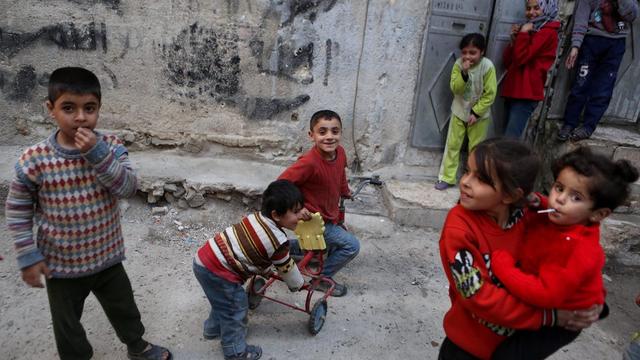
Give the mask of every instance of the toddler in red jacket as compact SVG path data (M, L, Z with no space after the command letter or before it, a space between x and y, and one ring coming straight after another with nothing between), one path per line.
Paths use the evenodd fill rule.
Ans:
M502 84L501 94L504 98L506 121L505 137L520 138L526 126L528 120L539 102L544 99L544 87L549 69L555 61L560 23L556 19L558 11L557 0L525 0L525 7L526 23L513 25L511 31L511 41L504 51L503 56L503 62L507 72Z
M508 252L497 250L492 253L492 271L509 292L532 306L546 308L579 309L595 304L604 304L605 291L601 273L605 262L605 254L599 242L600 234L600 222L625 201L630 191L629 185L638 179L638 171L626 160L613 161L603 155L593 153L588 147L581 147L560 157L554 164L552 169L555 179L548 198L540 196L540 207L547 210L531 211L525 219L525 235L519 250L519 263L517 267L515 258ZM569 343L579 335L579 331L564 330Z

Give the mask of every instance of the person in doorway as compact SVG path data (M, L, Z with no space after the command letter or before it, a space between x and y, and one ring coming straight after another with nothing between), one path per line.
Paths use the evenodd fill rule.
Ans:
M504 98L506 121L505 137L520 138L523 133L529 119L539 102L544 99L544 87L546 82L548 69L554 64L558 43L558 31L560 27L560 22L555 20L558 12L557 0L525 0L525 7L526 23L513 25L511 31L511 41L505 49L503 55L503 62L507 72L503 81L501 94Z
M311 213L319 212L325 223L324 237L327 247L328 255L324 263L322 275L331 278L348 263L356 257L360 249L360 244L358 239L339 224L340 218L339 202L341 197L350 198L350 192L346 176L346 168L347 160L345 152L340 143L342 132L342 122L340 117L336 112L329 110L322 110L313 114L310 120L310 129L308 135L313 145L311 149L301 156L280 175L278 179L285 179L291 181L301 189L305 199L303 213L303 220L311 220ZM336 282L332 296L339 297L346 295L347 291L346 285ZM298 241L294 240L291 243L291 252L295 255L301 254ZM321 282L317 290L327 291L328 282Z
M572 86L564 114L564 122L557 135L559 142L568 140L577 141L589 138L595 130L599 122L607 109L612 96L618 70L625 52L626 38L630 32L631 23L638 16L638 0L577 0L574 16L574 23L571 42L571 49L565 63L568 70L577 65L577 74ZM584 119L582 125L578 126L581 113Z
M461 57L457 59L453 66L451 75L450 84L454 97L451 107L451 117L444 152L438 178L434 189L443 190L455 186L460 158L460 153L464 140L468 138L469 153L480 142L485 139L491 120L490 108L495 99L497 88L495 67L491 61L485 57L486 44L484 36L478 33L472 33L464 36L459 45L461 52Z
M64 67L53 71L49 77L47 108L58 127L49 137L25 150L15 166L16 173L6 201L6 221L14 239L18 262L24 282L33 287L44 287L40 278L44 275L57 349L61 359L91 359L93 351L80 320L86 298L91 292L95 295L120 339L127 347L129 359L167 360L173 357L167 348L148 343L142 337L145 331L128 276L122 264L125 258L118 199L133 196L137 189L137 180L126 149L117 137L95 131L101 104L101 93L99 80L91 71L76 67ZM37 233L33 234L34 222Z

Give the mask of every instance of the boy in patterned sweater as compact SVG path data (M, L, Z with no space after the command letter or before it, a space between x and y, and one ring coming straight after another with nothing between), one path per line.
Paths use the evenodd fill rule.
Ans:
M294 230L300 220L304 202L303 195L294 184L286 180L278 180L271 183L263 193L261 211L247 215L238 223L227 228L208 240L200 248L194 258L194 273L211 305L209 316L204 323L204 339L220 338L225 360L250 359L259 359L262 354L261 346L246 344L248 297L242 286L249 277L272 272L272 264L291 291L297 291L303 286L304 280L297 266L289 254L289 242L283 228Z
M26 149L15 166L16 175L11 184L6 204L6 220L13 237L23 281L30 286L42 288L41 275L45 279L57 349L61 359L90 359L94 353L80 321L86 297L92 292L97 298L121 341L126 344L129 359L171 359L172 355L166 348L150 344L143 339L144 328L134 299L130 282L122 264L124 258L124 246L117 198L135 195L137 185L136 175L131 166L127 150L115 136L95 132L101 101L100 82L93 73L83 68L66 67L55 70L49 78L47 109L59 127L45 140Z

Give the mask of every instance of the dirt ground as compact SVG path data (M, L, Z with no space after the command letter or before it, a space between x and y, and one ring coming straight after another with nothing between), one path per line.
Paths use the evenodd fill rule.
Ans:
M308 315L265 300L256 310L250 312L248 343L262 345L265 359L435 359L444 335L441 324L443 315L448 308L447 283L441 270L437 246L438 232L396 226L383 216L348 214L348 222L362 243L361 254L336 277L350 286L347 297L328 299L329 310L324 327L318 335L312 336L307 332ZM193 253L207 236L243 215L247 208L222 201L208 204L204 210L171 211L163 216L152 216L150 207L136 198L123 203L123 226L127 247L127 259L124 264L132 281L137 303L147 330L145 337L149 340L170 347L176 359L222 359L219 342L202 339L202 322L209 312L208 304L191 270ZM45 290L29 288L20 280L6 226L0 226L0 254L6 258L0 264L0 346L2 359L55 359L56 353ZM583 332L575 343L555 355L552 359L619 359L630 333L640 328L640 309L633 304L634 295L640 292L639 269L618 266L612 259L606 269L612 315ZM95 352L95 359L126 359L125 348L118 340L95 299L90 295L85 307L83 322ZM290 293L282 283L275 285L271 294L301 305L305 298L299 293Z

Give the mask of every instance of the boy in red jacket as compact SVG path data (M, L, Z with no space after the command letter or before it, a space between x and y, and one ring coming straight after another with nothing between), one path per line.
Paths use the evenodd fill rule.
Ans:
M340 143L342 132L342 125L340 116L332 110L320 110L311 116L309 136L314 146L280 175L279 179L286 179L297 185L304 195L304 208L302 214L303 220L309 220L312 213L319 212L322 216L325 223L324 237L327 245L328 255L324 263L322 275L331 278L359 253L360 245L358 240L354 235L338 224L340 216L339 201L341 197L349 198L350 194L345 171L347 161L345 152ZM336 282L335 288L332 295L336 297L344 296L347 291L347 287ZM295 254L300 252L298 241L290 241L291 253ZM326 290L326 282L322 282L318 290Z

